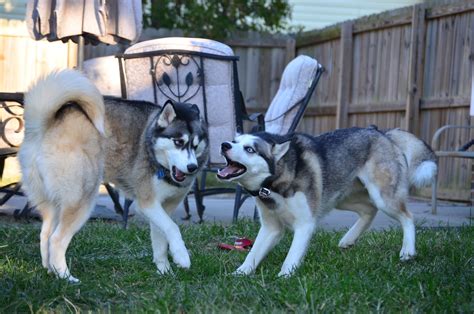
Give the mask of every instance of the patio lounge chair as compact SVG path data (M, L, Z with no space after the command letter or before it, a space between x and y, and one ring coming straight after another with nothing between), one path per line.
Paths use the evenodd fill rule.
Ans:
M322 74L325 69L314 59L305 55L300 55L291 61L285 68L281 79L279 88L270 105L265 115L260 113L251 115L249 119L258 122L256 130L264 130L268 132L282 135L294 132L302 118L308 104ZM233 221L237 220L240 208L244 202L249 196L247 193L243 193L242 189L239 185L236 190L236 194L234 206Z

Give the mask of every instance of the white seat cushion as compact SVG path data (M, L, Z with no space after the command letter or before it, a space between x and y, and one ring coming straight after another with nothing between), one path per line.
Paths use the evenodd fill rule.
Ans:
M224 56L234 56L232 49L228 46L222 43L213 40L198 38L176 37L168 37L166 38L162 38L140 42L128 48L125 52L125 54L139 53L144 52L162 50L183 50L207 53Z
M277 134L286 134L291 126L299 107L297 106L288 112L289 109L304 98L315 77L317 71L320 66L316 60L308 56L300 55L294 59L286 66L282 76L279 88L270 105L265 115L265 131Z

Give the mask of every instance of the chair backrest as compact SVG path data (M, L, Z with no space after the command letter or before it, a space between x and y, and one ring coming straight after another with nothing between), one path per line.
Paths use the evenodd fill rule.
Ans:
M322 66L314 59L305 55L300 55L291 61L285 68L281 80L279 88L270 105L265 115L265 131L277 134L284 134L295 131L298 124L302 117L321 75L324 70Z
M242 132L242 119L240 98L236 63L238 59L233 53L231 48L219 42L206 39L172 37L147 41L136 44L127 49L121 57L122 61L121 65L122 97L130 99L147 100L159 105L170 99L181 102L187 102L197 104L209 127L210 151L210 164L222 164L224 161L219 153L220 143L233 138L237 132Z

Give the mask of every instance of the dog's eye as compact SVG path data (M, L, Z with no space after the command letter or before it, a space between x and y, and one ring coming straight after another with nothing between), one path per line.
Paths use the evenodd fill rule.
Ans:
M245 146L244 148L246 152L251 153L255 153L255 151L252 147L248 146Z
M180 139L174 139L173 141L176 147L183 147L184 145L184 140Z

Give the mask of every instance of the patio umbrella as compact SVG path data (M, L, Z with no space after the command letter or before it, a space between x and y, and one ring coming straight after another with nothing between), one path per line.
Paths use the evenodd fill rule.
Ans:
M101 42L108 44L130 44L138 40L142 29L142 8L140 0L30 0L27 5L26 20L28 29L31 37L36 40L46 38L50 41L60 40L64 42L71 40L78 43L78 64L82 67L83 57L83 43L97 44Z

